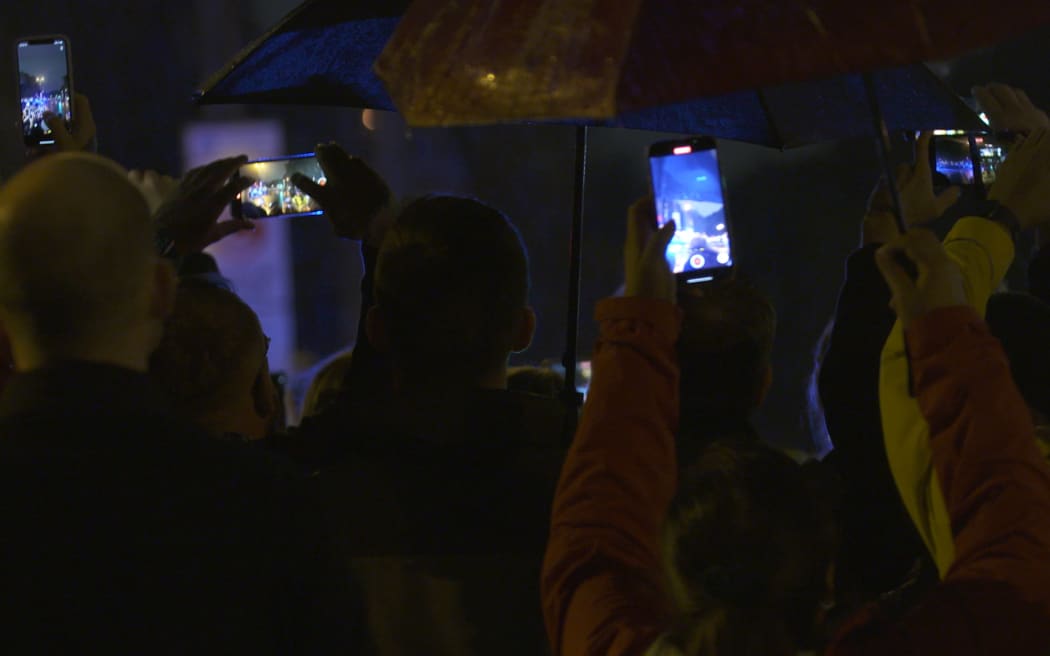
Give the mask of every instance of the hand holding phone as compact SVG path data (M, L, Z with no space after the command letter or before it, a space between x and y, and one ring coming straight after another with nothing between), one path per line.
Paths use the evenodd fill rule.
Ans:
M719 165L715 140L708 138L691 138L682 140L657 143L650 147L649 156L652 190L655 204L657 225L662 226L668 222L675 222L677 229L666 250L666 256L673 272L687 283L704 282L731 275L734 261L731 244L729 217L726 208L724 185Z
M625 295L629 297L642 297L674 303L676 298L676 287L674 274L670 269L666 253L668 246L674 235L676 225L672 222L665 222L657 229L655 225L652 198L646 197L633 204L628 213L628 223L625 247Z
M336 144L323 144L316 147L315 154L327 180L324 185L301 174L293 176L293 182L319 203L339 237L354 240L363 240L377 246L382 240L382 235L392 217L388 211L393 196L384 179L360 158L352 156Z
M248 181L236 176L236 172L248 160L244 155L220 160L194 169L186 173L155 212L154 221L158 228L158 246L162 254L173 252L178 255L185 255L199 251L233 233L254 228L253 222L237 217L232 220L219 222L220 218L227 205L247 186Z
M53 115L64 123L67 131L71 131L74 118L74 100L71 51L68 38L60 35L19 38L15 43L18 74L18 87L22 120L24 144L30 148L57 144L55 134L48 120Z

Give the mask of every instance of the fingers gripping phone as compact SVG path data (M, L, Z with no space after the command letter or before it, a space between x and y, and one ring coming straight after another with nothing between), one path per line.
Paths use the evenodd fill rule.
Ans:
M690 138L653 144L649 150L650 175L658 226L673 220L677 226L675 236L667 247L666 256L673 272L686 283L700 283L726 277L732 273L733 263L729 218L726 207L724 185L719 165L716 142L709 138Z
M322 186L326 183L326 178L314 154L309 153L281 158L263 159L246 163L239 170L238 176L255 181L231 202L231 213L236 218L258 219L276 217L297 217L323 214L318 202L298 188L292 181L293 174L302 174Z
M16 42L16 58L18 74L18 86L22 117L24 144L29 147L52 145L55 141L52 131L45 122L46 115L51 114L61 117L70 129L73 119L73 91L71 51L68 38L61 35L20 38Z

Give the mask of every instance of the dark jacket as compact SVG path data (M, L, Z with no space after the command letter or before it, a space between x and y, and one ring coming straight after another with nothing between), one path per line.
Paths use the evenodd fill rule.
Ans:
M559 401L507 391L479 391L464 398L431 399L425 404L396 400L341 406L308 420L278 447L320 470L332 521L344 552L363 588L369 610L369 627L379 654L542 654L546 649L539 606L539 576L554 488L564 453L564 410Z
M890 293L873 260L876 246L867 246L851 255L846 264L846 277L838 299L833 329L819 375L819 389L827 427L835 450L824 460L838 474L842 496L839 517L841 541L837 566L838 590L844 596L860 602L872 600L904 583L917 562L929 562L929 556L900 499L886 456L879 403L879 371L881 352L896 318L889 306Z
M74 363L15 377L0 399L0 630L6 653L356 653L364 622L348 581L325 555L313 483L271 456L237 443L216 440L172 418L144 375L110 366Z

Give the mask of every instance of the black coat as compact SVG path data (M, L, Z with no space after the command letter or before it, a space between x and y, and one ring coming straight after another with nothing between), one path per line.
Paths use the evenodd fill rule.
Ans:
M357 652L363 618L348 579L326 557L313 482L273 457L241 444L216 440L172 418L143 375L106 365L72 364L15 377L0 399L0 639L6 653L243 653L248 654Z
M402 400L344 405L307 421L279 447L320 469L331 520L346 558L363 586L369 613L369 628L380 655L515 654L534 656L548 651L539 604L539 580L555 486L567 445L564 405L557 400L505 391L479 391L462 398L431 399L423 405Z

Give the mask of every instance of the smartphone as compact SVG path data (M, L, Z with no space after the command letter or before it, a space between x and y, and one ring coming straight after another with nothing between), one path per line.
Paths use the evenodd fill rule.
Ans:
M31 147L54 144L55 140L51 130L44 121L44 114L50 112L63 118L68 128L73 120L73 91L71 51L68 38L60 35L20 38L16 42L16 57L19 95L22 113L23 137L26 146Z
M234 217L251 219L310 216L322 214L322 209L314 199L300 190L292 181L292 175L299 173L323 186L327 181L314 154L309 153L280 158L264 159L248 162L239 169L239 176L255 181L232 201L231 210Z
M995 182L998 169L1006 156L1005 151L992 134L949 130L936 130L932 141L930 155L935 185L940 187L953 185L978 187L983 190Z
M695 137L688 139L655 143L649 149L651 185L656 211L658 227L673 220L677 226L675 236L667 247L666 256L672 269L678 277L688 283L701 283L725 277L731 274L734 262L732 253L730 224L725 201L726 196L714 138Z

